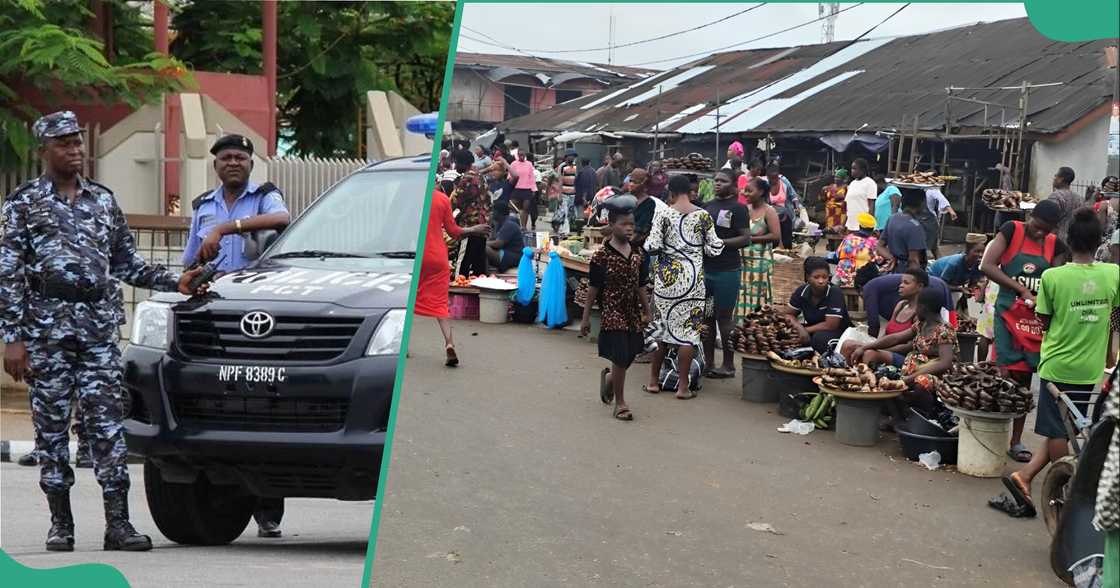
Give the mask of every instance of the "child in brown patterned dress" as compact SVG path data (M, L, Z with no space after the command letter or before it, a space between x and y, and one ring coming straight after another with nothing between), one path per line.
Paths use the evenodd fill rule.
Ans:
M589 287L580 328L581 337L590 333L590 317L592 305L598 302L602 318L598 342L599 356L611 362L611 366L602 370L600 380L600 398L606 404L614 401L614 417L620 420L633 421L633 415L625 400L624 393L626 371L643 349L643 327L649 321L650 311L645 286L648 282L648 275L642 262L642 252L630 245L635 233L634 209L619 201L617 208L604 204L608 211L610 238L590 259Z

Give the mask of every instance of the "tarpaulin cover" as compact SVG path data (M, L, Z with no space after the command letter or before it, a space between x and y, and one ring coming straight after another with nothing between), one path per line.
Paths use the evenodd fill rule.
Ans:
M886 150L890 144L888 138L867 134L833 133L820 136L820 140L829 147L838 152L844 152L850 147L852 143L858 143L871 152L876 153Z

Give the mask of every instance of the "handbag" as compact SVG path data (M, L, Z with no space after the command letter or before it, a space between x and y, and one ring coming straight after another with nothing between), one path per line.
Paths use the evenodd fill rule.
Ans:
M1020 349L1028 353L1040 353L1043 335L1043 326L1033 307L1027 305L1024 300L1017 298L1011 306L1001 316L1016 348Z
M662 363L659 380L660 390L676 390L679 383L677 360L678 349L674 347L668 351ZM696 346L696 351L690 366L689 391L698 392L702 387L702 375L704 371L704 357L702 346Z

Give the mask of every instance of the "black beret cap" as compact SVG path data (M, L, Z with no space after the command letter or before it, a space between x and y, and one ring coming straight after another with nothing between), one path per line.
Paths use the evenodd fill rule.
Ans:
M238 149L246 152L251 155L255 152L252 142L247 138L241 135L235 134L230 134L219 138L214 144L210 150L210 154L217 155L221 150L229 148Z

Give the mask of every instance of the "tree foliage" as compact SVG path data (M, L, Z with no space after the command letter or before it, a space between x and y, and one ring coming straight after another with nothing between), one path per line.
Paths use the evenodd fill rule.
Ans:
M394 90L425 112L438 109L453 18L454 5L446 2L281 2L278 6L278 64L277 97L280 135L297 153L328 157L357 155L358 119L365 92L372 90ZM260 4L252 2L206 0L179 4L172 21L176 35L171 47L172 54L198 70L258 74L262 72Z
M143 17L137 8L119 0L110 3L116 25L117 52L111 57L105 57L104 45L89 32L88 25L93 16L84 0L0 0L0 169L26 161L35 144L26 124L42 114L18 95L19 88L30 84L55 103L74 100L93 103L125 102L134 108L156 100L164 93L182 91L193 86L193 79L177 60L153 52L150 27L145 34Z

